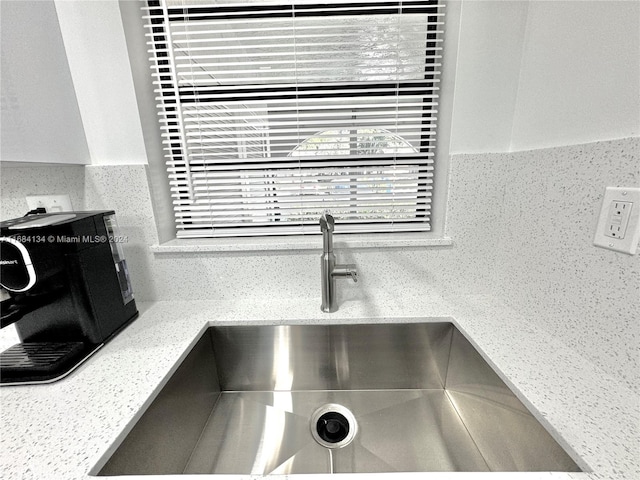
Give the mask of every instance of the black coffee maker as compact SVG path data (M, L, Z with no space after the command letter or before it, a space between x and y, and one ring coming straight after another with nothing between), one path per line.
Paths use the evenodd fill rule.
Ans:
M119 235L114 210L30 215L0 223L0 285L6 292L0 306L1 328L14 323L21 342L0 354L0 384L5 384L52 382L64 377L99 348L138 315L125 260L122 254L122 242L127 239Z

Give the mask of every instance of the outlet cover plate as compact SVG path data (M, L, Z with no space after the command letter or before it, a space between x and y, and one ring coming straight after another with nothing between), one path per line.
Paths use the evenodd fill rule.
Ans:
M599 218L593 243L596 246L627 254L633 255L637 252L638 243L640 239L640 188L606 187ZM610 215L612 205L616 202L631 204L631 209L628 214L628 221L626 230L623 238L615 238L607 234L607 228L611 222Z
M73 210L69 195L65 194L55 194L53 195L32 195L26 196L27 203L29 210L33 210L39 207L45 208L47 213L68 212Z

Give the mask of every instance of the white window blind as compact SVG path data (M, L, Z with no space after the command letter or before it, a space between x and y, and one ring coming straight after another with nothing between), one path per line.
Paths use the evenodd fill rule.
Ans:
M148 23L147 35L177 229L178 238L319 233L318 218L324 210L332 211L341 232L428 231L430 227L444 11L441 1L309 1L269 2L252 0L238 1L149 0L144 10Z

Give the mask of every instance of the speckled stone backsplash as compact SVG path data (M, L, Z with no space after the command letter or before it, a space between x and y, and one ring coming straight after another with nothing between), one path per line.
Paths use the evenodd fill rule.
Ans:
M592 241L604 188L609 185L631 186L640 184L640 138L625 139L515 153L459 155L452 156L446 232L453 240L453 246L426 247L337 249L339 261L358 264L360 282L340 282L340 302L356 302L368 305L371 298L401 307L433 291L443 295L466 294L491 294L612 375L624 379L631 388L640 388L640 328L637 314L640 310L640 258L593 247ZM275 299L299 299L320 304L320 236L317 250L184 253L151 253L148 246L159 243L145 165L2 168L2 219L25 214L24 194L69 192L75 209L114 209L127 242L123 244L137 300L217 300L265 303Z
M500 155L467 155L454 157L454 171L462 172L469 166L487 165L483 175L475 177L493 184L502 199L499 212L493 212L493 218L499 218L493 229L493 267L489 282L494 295L566 344L593 361L605 371L624 379L631 389L640 390L640 255L632 256L598 248L592 244L605 186L640 186L640 137Z
M151 253L147 247L158 242L145 167L135 166L86 167L86 209L112 208L116 211L121 229L130 239L124 246L137 297L146 300L186 300L239 300L268 301L273 298L305 298L320 305L320 271L321 237L317 236L317 250L293 250L239 252ZM423 295L429 289L443 289L452 293L488 293L489 246L485 235L479 235L481 228L487 228L482 217L471 208L458 208L451 211L448 223L449 234L455 236L455 246L425 247L336 249L340 262L358 264L359 283L340 282L340 301L365 301L372 296L394 302L411 301L412 297ZM490 189L477 188L473 190L452 189L450 204L475 206L475 197L481 192L491 193ZM497 202L501 199L494 196L490 201ZM493 211L495 205L486 208Z
M25 215L29 211L25 196L36 194L44 195L53 194L69 194L73 208L79 210L84 208L84 189L85 169L83 165L42 165L14 166L10 163L0 163L0 219L5 220Z
M505 154L459 155L453 157L453 184L456 188L472 190L485 183L490 185L494 195L500 198L497 209L487 213L487 221L493 226L484 241L491 244L490 252L492 267L488 280L492 294L567 345L579 352L607 372L626 381L629 387L638 391L640 381L640 255L632 256L598 248L592 244L605 186L640 186L640 137L596 143ZM476 214L483 215L483 200L479 196ZM454 203L452 209L461 207Z

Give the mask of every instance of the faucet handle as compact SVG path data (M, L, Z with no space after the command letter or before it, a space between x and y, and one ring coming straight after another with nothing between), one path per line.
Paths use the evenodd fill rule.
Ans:
M350 268L349 267L348 272L355 284L356 283L358 282L358 274L354 264L352 269Z
M357 269L355 264L347 264L345 265L335 265L332 274L332 276L336 277L340 277L344 278L349 277L355 282L357 283L358 277Z

